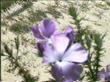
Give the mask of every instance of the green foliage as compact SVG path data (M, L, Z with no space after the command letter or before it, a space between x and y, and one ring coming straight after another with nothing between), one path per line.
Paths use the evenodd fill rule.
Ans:
M38 77L36 78L32 77L29 72L28 70L24 70L22 67L19 71L19 73L23 78L24 76L24 81L27 82L36 82L37 79L38 81Z
M101 57L102 57L104 53L102 53L104 49L103 50L102 44L103 46L103 39L105 35L97 34L99 33L92 33L91 32L91 36L89 39L90 39L89 42L87 37L84 39L87 40L87 48L89 51L90 57L87 63L88 63L87 67L89 70L87 73L88 80L91 82L95 82L99 80L98 77L98 73L101 66ZM89 34L90 34L90 32L88 35L90 36ZM92 47L93 50L91 50Z
M23 0L19 1L19 5L23 5L22 6L20 9L16 10L12 13L11 13L5 18L9 18L7 19L14 17L12 16L17 16L18 15L22 12L28 8L30 8L32 6L32 2L30 1L21 1ZM17 1L16 3L18 3Z
M10 0L12 1L8 0L1 0L1 10L5 10L10 6L17 1L19 0Z
M61 13L55 9L58 7L56 5L54 6L48 6L47 10L48 8L48 11L46 12L52 15L56 18L59 18L61 15Z
M72 6L74 5L70 6L68 13L69 11L69 13L75 21L75 24L78 30L77 33L76 41L79 42L83 41L82 40L82 35L84 34L84 30L86 29L81 29L80 22L82 19L83 18L80 19L78 18L78 14L75 7Z
M57 82L55 80L51 79L48 81L43 81L46 82Z
M98 73L101 66L101 57L102 57L104 53L102 53L104 50L102 46L103 46L103 40L105 36L105 35L106 34L102 35L98 33L89 31L86 27L86 29L82 29L80 25L80 21L83 19L78 19L78 14L75 8L76 7L71 6L69 9L69 13L73 18L75 20L75 24L78 30L78 32L76 40L77 42L81 42L85 47L88 51L89 53L89 58L86 64L86 66L88 70L87 72L86 70L86 75L88 82L95 82L99 80L98 77Z
M12 56L12 50L8 47L9 46L4 43L4 48L6 53L10 56Z
M44 11L39 10L33 11L33 9L29 9L28 12L30 15L31 16L27 17L29 20L30 21L33 23L37 21L41 21L43 19L47 17L46 14L46 12Z
M15 43L17 51L19 50L20 41L19 40L19 34L16 39L15 37Z
M31 25L30 27L28 23L20 22L22 21L18 22L13 25L9 28L10 30L11 31L15 33L15 34L28 33L31 29Z
M14 71L17 67L18 69L18 74L22 76L23 77L25 82L34 82L38 80L38 76L37 78L32 77L32 76L26 68L25 70L23 66L20 66L22 65L18 62L19 58L18 56L20 44L19 36L18 35L16 39L15 37L15 46L17 51L16 54L13 54L13 48L10 48L6 43L2 44L4 45L4 49L7 54L6 56L5 54L3 51L2 53L4 57L5 55L10 62L12 64L10 65L11 67L12 68L8 69L8 72ZM15 58L15 56L16 56L16 57Z
M97 44L93 46L94 48L94 54L96 54L93 61L92 62L94 74L94 80L98 81L96 80L98 80L98 76L99 68L101 67L100 62L101 64L101 58L103 55L102 51L104 50L102 46L103 44L103 39L105 35L95 34L94 35L93 39L94 37L94 43Z

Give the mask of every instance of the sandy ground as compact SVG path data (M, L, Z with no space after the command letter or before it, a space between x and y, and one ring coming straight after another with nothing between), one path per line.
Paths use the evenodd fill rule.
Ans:
M2 42L4 42L8 44L9 46L12 45L12 46L15 45L13 41L14 41L14 39L17 35L16 31L13 31L14 24L15 25L21 25L20 29L27 27L27 28L37 23L43 19L48 18L55 19L56 17L56 22L57 20L60 26L59 29L63 29L64 28L68 25L73 25L71 26L75 27L74 23L74 19L73 21L72 18L68 13L68 9L70 2L62 1L58 2L58 6L56 7L54 7L55 3L54 1L48 1L45 0L41 1L33 2L31 6L23 11L12 16L9 15L16 11L18 11L16 10L22 7L17 4L12 5L7 12L2 12L1 17L2 15L2 20L4 25L2 25L1 30ZM104 39L103 46L105 48L105 52L103 57L102 58L102 65L105 66L108 64L110 64L110 5L106 4L109 2L99 0L101 1L96 0L98 1L81 1L75 2L77 1L71 1L77 8L79 13L79 17L84 17L84 21L83 19L81 22L82 29L83 28L87 27L100 33L103 34L106 32L108 33ZM21 42L19 56L20 56L20 60L19 61L20 65L29 70L30 74L34 77L40 76L38 81L36 82L42 82L47 80L50 78L52 78L50 74L46 71L50 68L48 68L42 64L42 58L36 56L35 54L37 54L37 50L35 49L35 45L33 45L33 43L35 44L35 40L33 36L31 31L29 31L25 33L22 34L20 33L17 34L21 34L20 40ZM1 63L2 67L1 71L2 77L2 82L22 82L23 78L19 75L17 74L18 70L17 68L14 72L8 72L9 67L10 69L10 64L8 59L5 59L7 58L3 56L1 59ZM16 53L15 46L12 48L14 49L13 53ZM1 46L3 47L2 44ZM36 17L33 17L34 16ZM23 25L25 26L22 26Z

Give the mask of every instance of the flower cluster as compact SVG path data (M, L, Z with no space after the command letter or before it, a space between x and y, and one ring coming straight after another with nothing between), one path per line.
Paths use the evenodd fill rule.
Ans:
M87 50L83 47L81 43L79 43L75 42L76 33L75 32L71 26L69 26L64 30L66 31L61 32L56 29L58 29L58 25L56 21L54 20L44 19L46 20L41 21L40 24L37 25L32 27L32 30L33 34L37 40L37 47L39 50L43 55L43 63L48 64L50 64L52 67L51 72L53 76L56 80L58 82L72 82L78 80L80 77L81 72L82 74L83 69L82 65L88 58L88 54Z
M102 81L106 81L109 82L110 80L110 64L106 66L106 71L104 68L102 69L101 70L98 74L99 75L99 79Z

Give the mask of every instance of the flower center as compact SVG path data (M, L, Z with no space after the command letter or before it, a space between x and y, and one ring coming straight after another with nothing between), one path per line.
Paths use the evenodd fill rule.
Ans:
M52 40L51 39L47 39L47 42L50 44L52 44Z
M62 62L61 58L60 60L59 58L59 62Z

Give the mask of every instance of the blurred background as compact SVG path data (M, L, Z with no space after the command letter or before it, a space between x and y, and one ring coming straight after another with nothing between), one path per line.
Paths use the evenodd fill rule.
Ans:
M66 26L71 25L75 30L76 28L75 21L69 13L68 10L71 4L72 5L76 8L76 9L78 13L78 18L83 18L80 22L81 28L87 28L91 31L96 32L102 34L106 34L105 39L104 37L103 47L105 50L104 55L101 60L102 60L102 66L104 67L109 64L110 64L110 1L108 0L1 0L1 52L2 50L1 57L1 81L4 82L45 82L52 78L51 74L49 72L50 67L48 67L42 64L42 58L38 56L38 51L35 47L35 43L36 43L32 33L31 28L33 25L37 24L42 20L47 18L50 19L55 19L59 24L59 30L63 30Z

